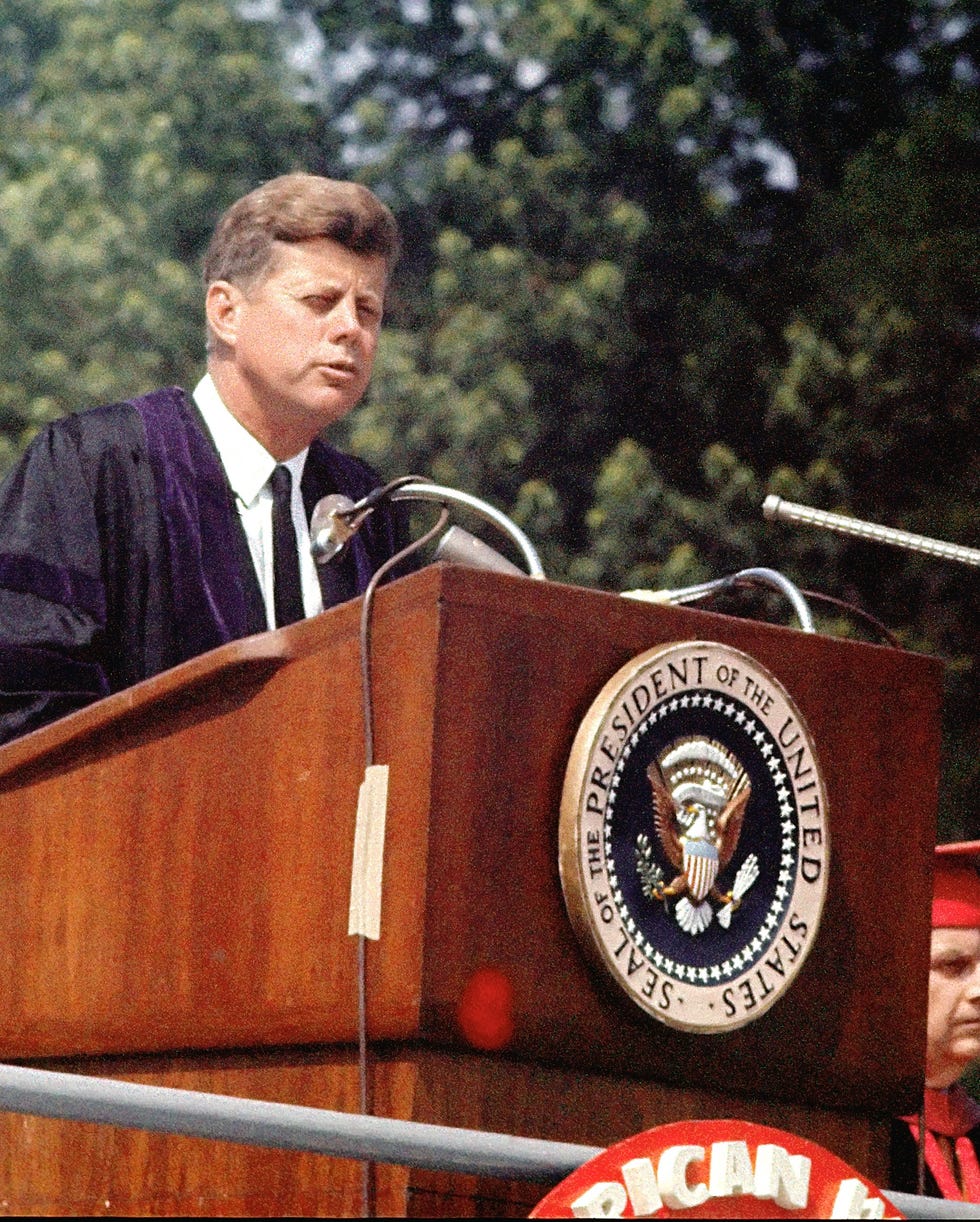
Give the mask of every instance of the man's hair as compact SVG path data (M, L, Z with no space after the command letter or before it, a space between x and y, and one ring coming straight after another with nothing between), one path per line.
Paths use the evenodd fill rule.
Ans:
M400 237L397 222L390 211L366 186L300 172L274 178L238 200L220 218L204 258L204 285L223 279L248 289L269 271L275 254L274 242L293 243L323 237L330 238L356 253L382 255L390 272L400 254Z

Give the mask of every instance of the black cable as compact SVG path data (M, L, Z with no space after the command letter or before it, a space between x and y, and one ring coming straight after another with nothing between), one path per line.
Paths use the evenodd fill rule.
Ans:
M895 634L879 619L859 606L823 593L810 590L800 590L806 598L832 606L864 621L875 629L886 642L891 646L898 649L904 648Z
M892 647L900 649L904 648L898 638L886 625L873 615L857 605L820 592L807 589L800 589L800 594L808 600L828 605L870 625L885 642ZM759 589L774 593L772 587L763 582L751 577L734 579L727 587L709 593L700 601L709 602L736 589Z
M373 489L347 510L335 510L333 515L347 521L357 517L370 510L389 497L392 492L409 483L425 483L429 482L423 477L411 474L399 477L382 486Z
M362 702L364 721L365 770L374 764L374 726L373 695L370 660L371 646L371 621L375 591L384 577L403 561L427 544L443 530L449 517L448 509L443 506L435 526L383 563L369 581L363 596L360 623L360 647ZM372 1114L369 1088L367 1039L366 937L359 933L357 940L358 1038L359 1112L366 1117ZM365 1159L362 1163L362 1217L374 1217L373 1163ZM388 488L417 478L410 475L394 482Z
M444 528L449 516L449 510L443 505L436 524L422 536L388 559L373 575L364 593L361 612L360 635L361 659L362 699L365 722L365 753L366 767L374 763L373 702L370 669L370 655L371 615L376 588L389 572L436 537Z

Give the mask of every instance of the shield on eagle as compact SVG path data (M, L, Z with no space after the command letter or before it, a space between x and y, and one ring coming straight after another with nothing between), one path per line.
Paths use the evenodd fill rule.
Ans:
M706 840L691 840L683 839L683 869L687 879L688 893L694 903L700 903L705 900L711 890L719 871L719 855L715 846Z

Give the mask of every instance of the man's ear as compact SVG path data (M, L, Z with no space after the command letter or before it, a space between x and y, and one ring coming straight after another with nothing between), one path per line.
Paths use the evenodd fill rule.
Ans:
M243 294L235 285L227 281L219 280L211 283L207 288L205 302L206 317L210 331L215 338L227 346L234 347L236 342L240 316L240 308L244 299Z

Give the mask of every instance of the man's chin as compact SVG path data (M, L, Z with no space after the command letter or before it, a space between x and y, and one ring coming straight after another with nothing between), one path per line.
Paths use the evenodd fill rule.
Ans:
M334 396L327 398L318 398L304 405L304 414L310 422L311 426L315 426L317 432L322 431L344 419L360 401L361 395L354 398L347 396Z
M950 1051L951 1056L964 1070L972 1063L980 1058L980 1036L971 1034L958 1037L952 1043Z

